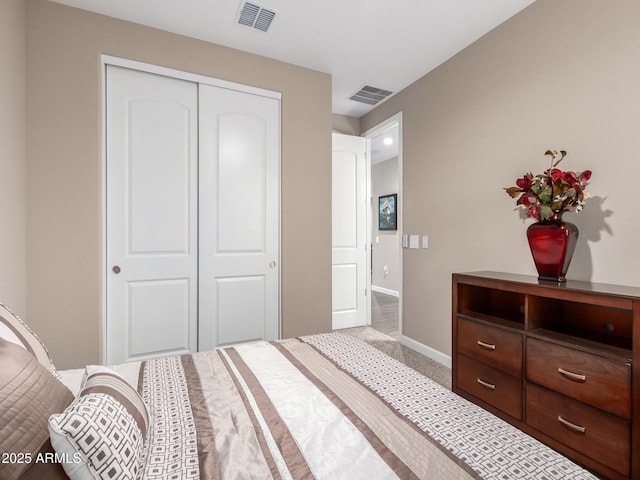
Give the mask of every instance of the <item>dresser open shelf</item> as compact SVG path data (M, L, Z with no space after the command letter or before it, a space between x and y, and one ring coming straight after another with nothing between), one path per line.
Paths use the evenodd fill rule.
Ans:
M452 385L453 391L490 411L600 475L612 479L640 478L640 288L574 281L559 284L540 281L535 277L494 272L453 273L452 282Z

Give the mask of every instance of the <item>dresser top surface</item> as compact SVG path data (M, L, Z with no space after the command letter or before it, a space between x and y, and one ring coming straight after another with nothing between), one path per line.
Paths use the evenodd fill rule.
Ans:
M453 274L454 279L463 280L466 276L480 280L486 279L506 282L528 286L542 287L544 289L560 291L568 291L586 293L595 293L640 299L640 287L598 283L575 280L569 280L559 283L548 281L539 280L536 276L490 271L478 271L476 272L462 272Z

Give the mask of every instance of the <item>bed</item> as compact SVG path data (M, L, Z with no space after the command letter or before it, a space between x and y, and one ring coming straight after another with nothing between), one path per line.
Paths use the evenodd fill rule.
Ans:
M0 305L0 453L0 479L56 479L61 478L150 479L392 479L586 479L597 478L553 450L361 340L345 333L328 333L269 342L255 342L188 355L167 357L109 367L91 366L79 370L57 371L44 347L31 330L5 307Z

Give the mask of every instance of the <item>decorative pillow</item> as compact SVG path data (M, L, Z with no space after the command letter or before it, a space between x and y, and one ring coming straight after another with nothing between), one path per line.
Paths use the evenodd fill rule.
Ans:
M121 375L108 367L97 365L90 365L85 368L85 376L83 380L80 395L91 393L105 393L110 395L126 407L129 412L134 418L140 429L146 438L149 428L149 415L146 406L136 388L132 385Z
M86 380L82 389L75 401L61 414L50 416L49 425L52 445L58 454L82 459L77 463L62 464L68 476L73 480L102 478L112 480L120 479L135 480L141 467L141 461L149 425L148 412L138 392L118 374L104 367L88 367Z
M27 477L45 479L67 478L53 456L53 449L49 443L49 435L47 424L49 416L63 411L73 400L72 393L25 349L11 342L0 338L0 417L0 451L3 455L3 460L0 464L0 478L10 480Z
M21 346L35 356L42 365L43 365L57 377L58 375L52 360L46 348L33 331L14 313L6 306L0 302L0 338Z

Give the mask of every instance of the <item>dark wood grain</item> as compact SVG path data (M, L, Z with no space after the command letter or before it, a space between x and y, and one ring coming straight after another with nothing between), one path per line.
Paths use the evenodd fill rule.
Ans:
M491 327L475 322L464 319L458 319L458 351L473 359L498 368L516 377L522 377L523 353L523 338L521 334L512 333L496 327Z
M560 441L564 444L613 469L626 476L630 475L630 426L629 422L576 401L533 384L527 384L526 391L526 421L528 425ZM579 427L585 428L583 433L560 422L559 417Z
M492 405L515 419L522 420L522 383L520 379L512 376L500 370L476 361L463 355L458 355L458 386L476 397ZM492 388L486 385L494 386Z
M570 397L627 419L631 418L631 368L630 364L613 361L603 356L583 352L536 339L528 338L526 344L526 364L527 380L549 388ZM571 373L583 378L574 378Z

